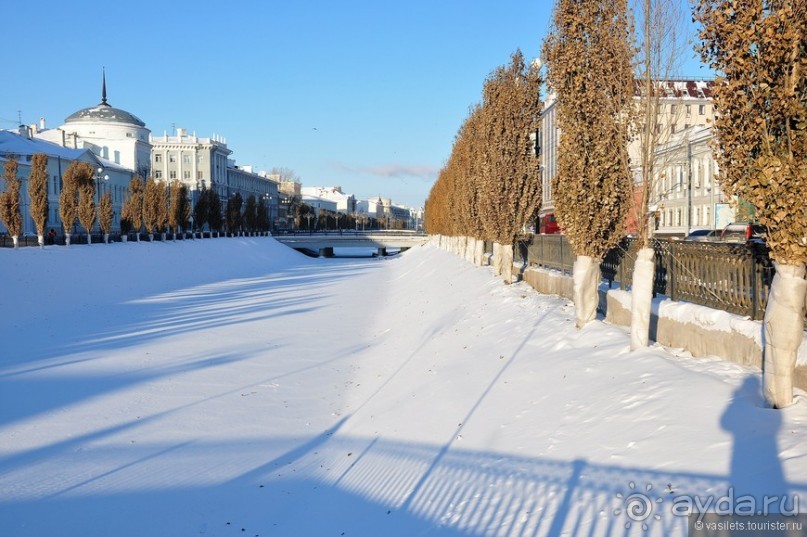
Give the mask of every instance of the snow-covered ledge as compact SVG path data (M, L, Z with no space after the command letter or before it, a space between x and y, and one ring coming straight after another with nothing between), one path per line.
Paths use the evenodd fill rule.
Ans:
M683 302L675 302L666 297L653 298L651 314L650 339L670 348L681 348L696 357L715 356L749 366L762 368L762 321L752 321L746 317L707 307ZM522 280L541 293L557 295L572 299L572 278L555 271L538 268L526 268L516 265L513 273L520 269ZM600 310L606 313L606 321L617 325L630 326L631 292L614 289L609 290L604 283L600 288ZM807 334L799 349L794 378L794 386L807 391Z
M706 356L716 356L745 365L762 368L762 321L752 321L746 317L707 307L683 302L675 302L666 297L657 297L652 302L650 338L662 345L673 348L682 348L697 357ZM617 289L606 291L606 322L627 326L630 322L631 293ZM794 379L794 386L807 390L807 334L799 349Z

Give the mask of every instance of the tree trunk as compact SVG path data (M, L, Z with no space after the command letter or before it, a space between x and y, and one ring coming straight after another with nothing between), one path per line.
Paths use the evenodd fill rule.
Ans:
M575 309L576 327L581 328L596 318L596 312L599 299L598 292L598 288L600 281L600 275L599 260L586 256L581 255L577 257L573 267L573 298Z
M68 232L68 234L65 234L65 244L66 246L70 246L71 240L71 236Z
M494 276L502 276L502 263L501 244L497 242L493 242L493 250L492 257L493 255Z
M632 299L631 308L631 350L636 350L648 346L654 274L654 250L650 248L643 248L638 251L633 272L631 294Z
M793 375L798 349L802 341L804 328L802 315L807 289L807 280L805 280L805 265L782 265L775 263L776 272L770 290L763 323L764 354L763 365L763 390L766 401L775 408L782 408L791 404L793 395Z
M19 247L19 236L17 235L13 235L12 238L13 244L13 248L16 249Z
M485 254L484 247L484 241L481 239L476 239L474 263L478 266L482 266Z
M104 233L103 237L104 243L105 244L109 244L109 235L108 233Z
M513 244L500 245L500 254L501 258L503 279L506 284L510 284L513 283Z
M126 234L122 234L121 237L121 241L124 243L128 242L128 235Z
M40 234L38 234L38 244L41 249L44 248L45 243L45 239L44 235Z
M154 239L153 233L149 233L148 236L149 242L153 242L153 237Z

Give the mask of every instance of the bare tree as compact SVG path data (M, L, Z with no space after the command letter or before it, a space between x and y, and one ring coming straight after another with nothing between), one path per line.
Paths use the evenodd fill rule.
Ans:
M636 349L648 346L655 261L655 254L650 241L653 227L649 219L649 199L656 189L657 167L657 144L667 142L673 129L660 128L659 121L662 111L663 99L668 93L670 79L682 63L686 33L682 10L678 1L668 0L638 0L633 3L638 25L636 53L634 59L636 96L634 103L631 129L634 145L638 151L638 163L626 161L622 165L627 169L638 167L638 191L631 198L633 202L633 218L637 228L639 248L632 275L631 332L631 348ZM669 117L671 122L677 122L677 117Z
M131 209L132 205L131 200L131 195L128 195L122 204L120 219L121 239L124 243L128 241L128 235L133 226L132 221Z
M793 372L799 347L803 338L803 314L807 289L807 215L804 202L807 189L807 45L807 2L800 0L697 0L694 10L695 19L702 25L699 50L703 59L721 75L713 91L716 110L717 158L720 169L718 180L725 191L752 204L761 223L767 227L767 240L776 269L763 321L764 333L763 391L768 402L776 408L788 407L793 397Z
M551 185L555 194L557 219L578 256L574 268L574 298L577 327L581 327L595 318L598 301L599 265L606 252L617 244L622 237L631 191L631 180L627 166L627 145L629 141L630 106L633 95L631 56L631 29L628 18L626 0L559 0L554 9L554 25L544 44L543 53L548 69L548 83L557 95L557 114L560 139L558 150L558 172Z
M44 238L47 222L49 210L48 195L48 189L47 156L43 153L33 154L31 171L28 180L28 193L31 201L30 208L31 217L34 222L37 231L39 247L44 248Z
M104 243L108 243L114 217L113 205L112 203L111 194L108 190L101 198L98 205L98 216L99 226L103 234L104 239Z
M299 182L300 180L299 176L291 169L286 167L273 167L269 172L269 174L276 177L279 182Z
M483 127L485 134L480 201L482 223L487 236L500 245L501 258L497 260L497 272L503 273L504 280L509 284L512 279L513 245L515 238L541 204L542 191L537 157L531 149L530 134L535 132L540 119L541 103L539 88L542 82L537 65L527 65L521 52L517 51L512 55L510 64L500 67L486 80L483 90Z
M156 227L157 231L161 234L161 240L166 240L166 231L169 219L169 188L168 183L161 182L157 182L155 191Z
M209 222L210 204L210 196L214 195L212 191L203 186L198 194L196 203L193 209L195 227L203 232L204 226Z
M0 220L2 220L13 240L14 248L18 247L19 236L22 231L22 218L20 208L20 198L21 182L17 176L18 165L15 159L9 157L4 167L5 175L6 190L0 196Z
M128 215L128 219L137 236L137 241L140 241L140 233L143 225L144 203L144 184L141 176L135 175L130 181L129 186Z
M89 166L81 169L82 173L77 174L79 199L78 202L78 218L80 223L87 233L87 244L91 245L91 239L92 229L96 220L96 207L95 198L96 190L94 181L92 168Z
M181 231L180 227L184 227L187 221L190 209L187 198L188 194L187 186L178 180L171 182L168 216L168 226L173 229L173 239L176 240L176 234Z
M83 177L92 176L93 172L92 166L85 162L73 161L64 172L63 179L63 184L60 196L60 202L59 209L65 236L66 245L70 246L72 230L75 224L78 214L78 208L79 188Z
M158 190L164 190L164 186L156 182L150 177L146 180L143 193L142 215L144 228L148 234L149 241L153 241L153 236L157 228L160 215L160 203L163 198Z

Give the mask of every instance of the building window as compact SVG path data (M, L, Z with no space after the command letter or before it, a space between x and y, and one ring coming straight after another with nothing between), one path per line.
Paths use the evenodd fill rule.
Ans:
M170 179L176 179L177 175L177 172L174 170L172 170L169 172L170 176L169 174Z
M686 116L689 117L691 116L691 105L686 105L685 109L686 111Z
M162 171L160 170L155 170L155 179L161 179L162 177Z
M176 156L172 154L170 155L169 156L169 162L171 163L175 163L176 161Z
M191 172L186 170L187 171L183 171L183 179L188 180L190 180L191 176Z
M670 111L671 115L675 115L676 113L676 104L671 104L670 107Z
M201 171L197 171L197 180L201 180L205 177L203 177L203 172Z
M133 136L134 135L130 132L127 132L126 135L126 137L132 138Z
M699 106L699 115L705 115L705 110L706 106L702 104L700 105Z
M189 155L183 155L183 164L187 164L190 165L191 163L191 156Z
M156 154L154 155L155 163L161 163L162 161L162 155L160 154Z

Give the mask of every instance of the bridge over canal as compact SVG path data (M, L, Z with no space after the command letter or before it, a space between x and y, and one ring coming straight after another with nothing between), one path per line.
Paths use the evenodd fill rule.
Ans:
M403 251L409 248L422 245L427 241L428 237L425 233L402 231L333 231L329 232L284 234L273 236L276 240L290 247L309 255L316 255L324 257L333 257L335 248L376 248L379 256L387 255L387 250L396 249Z

